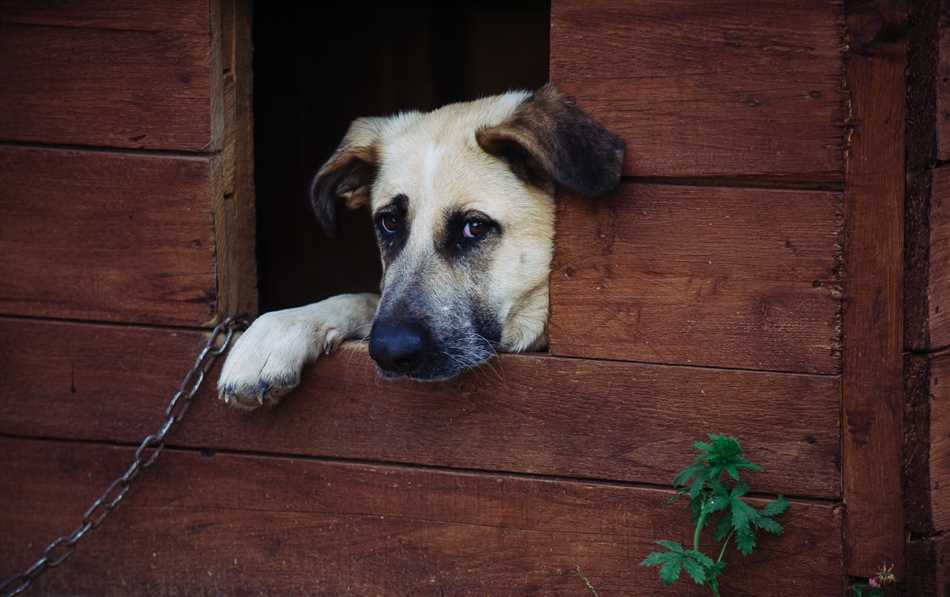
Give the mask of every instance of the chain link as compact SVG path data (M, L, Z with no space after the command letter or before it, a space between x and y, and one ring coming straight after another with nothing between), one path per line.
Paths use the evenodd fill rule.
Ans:
M0 582L0 596L10 597L24 593L31 587L34 581L48 569L58 567L73 554L79 541L90 531L97 529L125 498L135 478L153 464L164 448L166 438L175 425L183 419L216 359L227 351L235 333L248 327L245 317L229 317L215 327L206 344L196 358L194 365L187 373L164 411L165 419L158 431L145 437L135 451L132 462L122 475L113 481L85 512L80 525L71 533L58 537L46 547L41 557L24 571Z

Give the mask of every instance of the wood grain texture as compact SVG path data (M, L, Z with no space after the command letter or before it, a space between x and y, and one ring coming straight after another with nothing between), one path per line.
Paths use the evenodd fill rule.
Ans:
M216 289L213 221L211 215L211 164L208 158L180 158L6 147L0 149L0 282L0 313L49 317L174 324L201 325L214 314Z
M936 154L939 160L950 160L950 16L944 8L940 13L938 45L938 61L936 81L937 89L937 111L936 126L937 148Z
M164 2L144 3L133 0L62 0L48 1L26 0L0 0L0 23L13 24L150 32L173 31L207 35L209 30L210 0L178 0L173 3Z
M551 281L550 353L561 355L757 369L828 373L840 371L840 307L841 197L838 193L625 184L611 196L593 201L567 196L558 202L556 254Z
M950 346L950 166L945 166L934 170L930 209L930 253L928 295L929 319L929 348L934 349Z
M936 130L937 114L938 30L941 0L920 0L908 5L907 40L905 158L906 181L904 253L905 257L904 278L904 349L914 351L925 351L930 347L928 297L930 269L930 218L933 170L937 139Z
M930 496L933 521L933 530L938 533L950 530L950 351L945 351L939 354L930 356L929 378L930 400L930 441L929 445L930 485Z
M935 537L913 538L908 540L905 559L907 564L907 570L902 586L906 595L916 595L931 597L950 597L950 539L945 535L939 535Z
M851 95L852 127L846 162L845 203L846 212L844 344L843 356L844 470L844 494L846 503L847 573L853 576L870 576L886 561L894 564L899 578L903 573L904 525L901 495L903 384L902 373L903 307L903 218L905 187L904 151L906 38L892 33L904 30L906 16L899 7L888 2L854 2L848 3L848 25L851 42L847 64L847 83Z
M0 23L0 81L0 140L11 141L193 151L207 151L219 148L221 131L212 118L211 41L206 2L190 2L185 5L175 4L175 10L191 16L191 20L171 19L159 30L149 29L162 24L161 18L169 11L143 10L141 18L156 17L145 30L125 30L102 27L41 26ZM183 21L189 24L185 31L174 28Z
M215 52L213 70L221 91L222 104L219 109L223 124L222 152L215 160L217 174L214 195L214 206L218 300L218 316L257 313L258 303L256 226L257 220L254 180L252 99L252 48L250 3L243 0L221 0L214 3L215 28L214 32Z
M751 459L768 469L754 478L757 489L803 496L835 497L840 494L839 445L840 385L836 377L726 371L510 355L488 367L447 383L387 382L379 379L364 348L339 352L309 370L300 390L277 408L245 416L224 406L208 393L202 395L175 441L180 445L347 458L667 484L689 458L692 441L711 431L735 434L744 440ZM159 421L158 407L178 385L200 341L196 334L127 327L0 319L0 432L35 436L134 442Z
M586 589L578 568L601 595L639 594L702 595L687 579L677 590L661 590L655 571L638 565L658 537L689 538L688 517L667 503L671 492L612 485L394 467L221 454L209 458L194 452L166 451L112 518L84 542L69 563L42 578L37 594L116 596L129 594L268 595L585 595ZM58 532L75 524L86 504L125 466L132 449L69 443L0 439L0 448L8 461L0 488L0 525L8 531L0 536L0 576L28 563L22 547L42 545ZM723 594L744 596L829 595L840 593L842 560L840 511L831 504L796 501L782 520L787 529L782 537L762 537L760 549L748 559L729 552L730 572L725 578Z
M803 180L840 180L842 176L842 146L846 116L843 77L844 33L841 2L771 0L698 3L688 0L559 0L552 5L551 44L551 80L628 143L624 174L654 176L782 177Z

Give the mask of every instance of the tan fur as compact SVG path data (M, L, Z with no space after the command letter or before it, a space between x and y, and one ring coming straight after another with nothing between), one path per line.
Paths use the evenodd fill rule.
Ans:
M315 202L339 197L351 208L368 205L374 213L399 195L408 197L406 218L411 231L396 261L386 267L381 285L386 293L396 294L422 279L426 305L437 316L449 317L459 295L474 296L490 307L501 326L500 350L518 352L543 346L548 312L548 280L553 250L554 218L553 180L565 185L554 170L567 154L556 135L563 114L577 119L583 133L597 125L548 85L537 93L517 92L446 106L429 113L409 112L386 118L360 118L353 123L338 149L317 174L314 188ZM244 408L273 400L295 386L304 363L315 360L321 351L306 348L305 338L326 342L327 330L334 330L333 340L365 336L372 320L377 298L346 294L305 308L271 313L259 319L236 344L218 382L222 398ZM490 260L474 272L469 268L454 266L438 254L438 237L444 232L447 213L476 210L499 224L502 232L492 248ZM509 143L518 143L530 156L531 166L539 165L551 180L542 184L516 171L503 155ZM608 146L606 184L617 184L623 143L601 129ZM325 224L333 222L333 204L314 205ZM296 340L279 343L280 334L288 334ZM287 331L294 327L309 331L301 335ZM530 130L535 122L550 130Z

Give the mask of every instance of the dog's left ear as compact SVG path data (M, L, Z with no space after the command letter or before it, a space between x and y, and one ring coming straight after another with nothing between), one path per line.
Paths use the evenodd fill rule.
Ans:
M481 129L476 132L476 140L483 150L507 161L517 175L532 183L549 181L588 196L598 196L615 188L620 180L625 146L623 140L608 131L575 105L572 99L562 94L549 82L525 99L506 120L497 125Z
M336 214L337 204L342 198L349 209L356 209L367 204L370 199L370 192L377 170L377 150L382 128L386 118L369 117L355 119L341 143L332 155L311 180L310 189L310 198L312 207L325 232L332 237L336 228Z

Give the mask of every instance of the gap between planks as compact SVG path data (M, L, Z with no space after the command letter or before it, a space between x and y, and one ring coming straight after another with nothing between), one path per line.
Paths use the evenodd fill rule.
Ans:
M553 355L544 350L544 352L502 353L507 358L530 358L537 357L599 363L623 363L660 368L707 370L729 372L775 374L802 377L825 378L835 378L841 376L840 372L806 372L790 370L729 367L695 364L668 363L638 360L629 360L604 357L586 357L571 355ZM175 332L191 332L201 334L208 334L214 326L187 326L99 320L89 320L69 318L59 318L0 313L0 322L6 320L45 324L105 326L120 329L136 329ZM369 348L356 339L344 342L344 349L367 353Z
M222 150L206 151L191 151L181 150L123 148L104 146L77 144L63 144L6 140L0 139L0 149L9 148L96 153L103 153L121 156L175 158L196 161L220 155Z
M251 458L357 465L368 467L383 467L395 470L438 472L477 477L496 477L564 483L571 483L611 487L652 490L673 491L672 485L633 481L626 481L595 477L557 475L465 467L442 466L374 459L365 459L328 456L302 455L277 452L266 452L250 450L191 447L166 443L164 450L186 454L197 454L209 459L221 455ZM73 444L134 450L139 444L127 442L35 436L0 432L0 439L39 443ZM792 494L782 494L787 498L797 502L819 504L841 504L842 500L837 498ZM748 493L749 497L767 499L776 497L775 493L757 492L753 490ZM684 467L689 463L684 460Z

